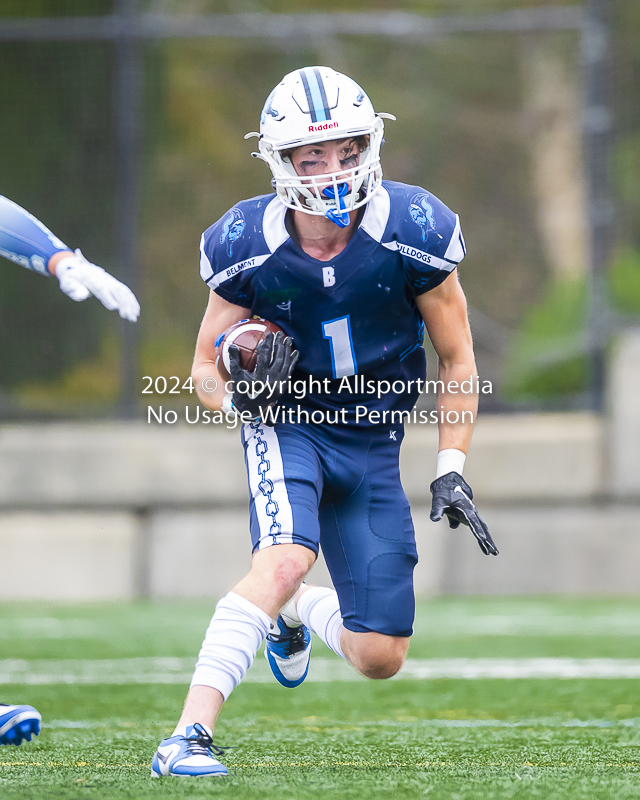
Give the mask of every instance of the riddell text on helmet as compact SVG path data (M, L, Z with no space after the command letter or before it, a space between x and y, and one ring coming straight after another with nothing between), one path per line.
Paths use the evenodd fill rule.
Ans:
M336 121L331 122L327 122L314 125L309 125L308 129L310 133L311 132L315 132L339 127L339 123Z

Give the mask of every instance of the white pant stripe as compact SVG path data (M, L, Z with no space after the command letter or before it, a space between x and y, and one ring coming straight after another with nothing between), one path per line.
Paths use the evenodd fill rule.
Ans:
M258 550L274 544L293 544L293 516L285 482L282 458L277 434L273 428L261 423L246 423L243 428L246 445L246 455L250 489L255 504L260 530Z

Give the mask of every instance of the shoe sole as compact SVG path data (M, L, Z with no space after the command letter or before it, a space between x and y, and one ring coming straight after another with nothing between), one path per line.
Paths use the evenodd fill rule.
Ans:
M272 660L268 647L266 647L264 653L272 673L280 685L286 688L296 688L302 684L306 678L308 674L310 666L310 659L312 644L310 644L308 652L309 654L309 658L306 669L302 677L293 681L286 678L281 672L276 662Z
M31 712L24 712L18 715L3 726L0 736L0 745L12 745L19 746L24 741L32 741L33 736L39 735L41 719L34 717Z

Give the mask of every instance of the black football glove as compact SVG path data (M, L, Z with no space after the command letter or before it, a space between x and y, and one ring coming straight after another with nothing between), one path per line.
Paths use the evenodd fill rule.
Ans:
M276 402L281 392L279 388L273 393L273 386L288 379L299 357L299 351L292 349L292 339L279 332L275 335L269 331L256 348L256 365L252 373L240 366L240 350L234 345L229 346L230 375L234 383L232 398L233 407L240 412L249 412L254 420L260 418L261 410ZM237 391L238 382L245 382L249 389L248 393Z
M456 529L461 523L469 527L476 538L481 549L485 555L498 555L499 552L494 543L486 525L480 517L472 500L473 496L472 490L460 474L456 472L450 472L433 481L430 487L433 496L430 519L435 522L441 520L444 514L448 519L450 528Z

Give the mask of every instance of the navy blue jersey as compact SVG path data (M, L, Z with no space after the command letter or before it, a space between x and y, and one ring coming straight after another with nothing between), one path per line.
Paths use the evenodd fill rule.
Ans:
M320 409L332 409L365 404L371 409L411 409L417 398L417 390L401 394L389 394L379 399L360 392L337 393L344 377L362 375L368 380L416 380L425 377L426 364L422 344L424 329L414 298L442 283L466 253L458 216L422 188L384 180L382 187L366 206L360 224L344 250L331 261L320 261L306 254L291 237L285 223L286 208L275 195L267 195L240 202L202 235L201 246L201 278L221 297L279 325L291 336L301 355L293 378L329 379L330 391L313 392L299 402L284 396L280 402Z

